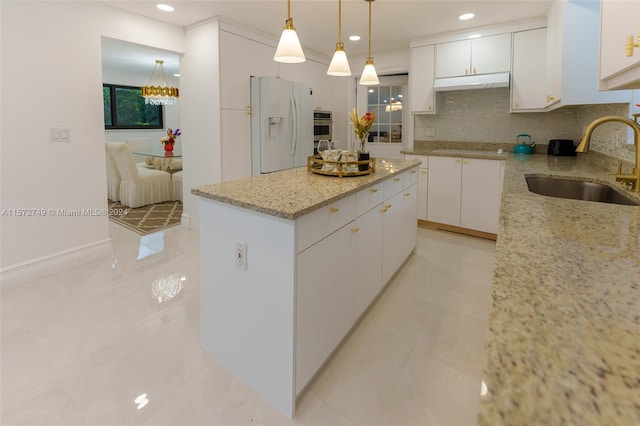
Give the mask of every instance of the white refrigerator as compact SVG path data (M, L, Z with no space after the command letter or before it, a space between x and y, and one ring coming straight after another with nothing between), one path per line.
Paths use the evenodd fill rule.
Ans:
M313 155L313 93L311 88L304 84L272 77L257 76L251 78L251 108L252 174L257 175L306 165L307 157Z

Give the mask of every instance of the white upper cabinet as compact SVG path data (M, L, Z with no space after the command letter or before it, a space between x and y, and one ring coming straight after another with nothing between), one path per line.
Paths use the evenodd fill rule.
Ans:
M450 42L436 45L436 78L453 77L477 74L485 74L510 71L511 47L511 34L506 33L497 35L473 39Z
M627 56L626 44L629 37L633 39L632 44L640 44L640 1L602 0L601 8L600 61L600 86L602 90L621 89L640 89L640 48L635 46L631 51L631 56Z
M435 114L435 94L434 89L435 59L435 46L433 45L415 47L411 49L410 77L411 89L411 113Z
M313 89L314 109L316 110L333 111L333 98L332 79L335 78L325 74L329 66L312 60L307 59L304 63L301 64L303 76L303 81Z
M533 30L517 32L513 34L513 44L514 48L511 89L511 112L530 112L543 109L547 106L545 80L545 54L546 32L545 27Z
M220 64L224 64L220 68L220 100L222 108L235 109L247 109L250 104L250 88L248 71L251 63L250 48L250 40L236 35L226 31L219 31Z
M571 0L564 1L562 38L562 67L560 101L558 106L572 105L612 103L627 103L631 101L631 91L600 91L599 82L600 38L597 30L600 22L601 12L599 4L591 0ZM636 11L635 24L637 30L640 25L640 18ZM626 3L630 6L634 4L640 7L640 0ZM640 49L636 49L636 61L640 62ZM602 44L603 50L610 45ZM622 22L615 23L616 27Z

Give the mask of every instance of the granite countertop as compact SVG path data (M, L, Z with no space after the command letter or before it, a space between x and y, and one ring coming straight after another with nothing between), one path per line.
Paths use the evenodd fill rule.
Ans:
M307 170L306 166L267 174L193 188L191 192L198 196L245 208L281 218L292 220L349 195L407 170L420 164L418 160L385 159L376 159L376 171L368 175L341 178L337 177L315 174Z
M584 157L549 157L545 155L510 155L506 163L492 292L492 305L485 344L484 380L489 392L482 396L478 421L480 425L640 425L640 207L546 197L528 191L524 174L541 174L583 180L593 180L619 187L613 175L593 168ZM622 191L640 201L640 194Z

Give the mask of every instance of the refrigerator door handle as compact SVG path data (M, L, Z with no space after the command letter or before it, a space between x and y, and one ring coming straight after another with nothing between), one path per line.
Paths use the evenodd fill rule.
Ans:
M298 116L297 103L294 95L290 99L292 113L291 128L291 145L290 152L293 157L294 153L295 155L297 138L298 126Z

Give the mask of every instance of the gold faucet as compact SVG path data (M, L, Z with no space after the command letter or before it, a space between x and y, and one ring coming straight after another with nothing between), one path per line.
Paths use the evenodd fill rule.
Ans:
M606 116L595 120L587 126L582 140L576 149L576 152L584 153L588 152L591 135L594 129L603 123L612 121L619 122L629 125L633 129L634 135L634 142L636 153L635 166L631 174L621 174L621 170L620 167L616 176L616 181L620 181L626 183L631 184L631 190L635 192L640 192L640 126L634 121L626 117L610 116Z

